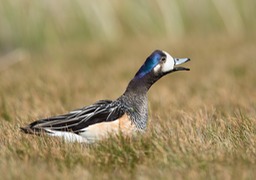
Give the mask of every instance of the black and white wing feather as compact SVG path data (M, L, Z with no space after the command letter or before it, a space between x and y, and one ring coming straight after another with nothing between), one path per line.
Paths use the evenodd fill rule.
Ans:
M106 100L101 100L92 105L81 108L70 112L66 114L56 116L38 120L30 124L26 127L20 128L26 133L40 134L43 132L50 133L53 131L60 131L78 133L82 132L85 128L91 125L103 122L113 121L117 119L122 116L125 112L124 108L122 107L120 102L116 101Z

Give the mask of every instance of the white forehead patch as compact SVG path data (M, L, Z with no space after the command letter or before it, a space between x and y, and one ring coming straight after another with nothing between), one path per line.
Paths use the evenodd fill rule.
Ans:
M175 64L174 61L173 57L171 55L164 51L162 51L166 56L166 60L162 67L162 71L165 72L171 71L174 67Z

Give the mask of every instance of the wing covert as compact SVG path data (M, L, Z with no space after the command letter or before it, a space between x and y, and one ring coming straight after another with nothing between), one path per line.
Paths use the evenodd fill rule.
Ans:
M74 110L66 114L61 115L47 118L38 120L32 123L26 127L21 129L25 132L28 133L39 132L43 131L50 132L51 130L58 131L65 131L77 133L82 132L84 128L97 123L111 121L115 120L122 116L125 112L123 107L122 107L120 102L116 101L106 100L101 100L89 106L83 107L84 108Z

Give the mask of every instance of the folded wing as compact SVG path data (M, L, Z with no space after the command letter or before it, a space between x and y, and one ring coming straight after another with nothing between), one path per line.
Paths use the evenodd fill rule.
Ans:
M30 124L26 127L22 127L21 130L26 133L39 134L43 132L50 133L53 131L69 132L78 133L76 134L83 132L83 130L91 125L103 122L113 121L121 117L125 113L124 109L119 102L115 101L107 100L101 100L89 106L69 112L69 113L52 117L47 118L38 120Z

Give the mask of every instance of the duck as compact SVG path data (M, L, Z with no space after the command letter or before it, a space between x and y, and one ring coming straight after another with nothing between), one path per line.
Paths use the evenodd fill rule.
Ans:
M107 138L111 135L121 134L127 136L133 135L139 132L145 132L146 130L148 119L148 103L147 92L154 83L164 76L171 73L179 71L188 71L191 69L177 65L179 65L190 61L190 58L175 58L165 51L161 50L155 50L148 56L143 64L129 83L123 94L115 100L101 100L91 105L76 109L64 114L37 120L24 127L19 128L25 133L28 134L41 135L45 134L51 136L64 138L64 141L84 143L92 143Z

